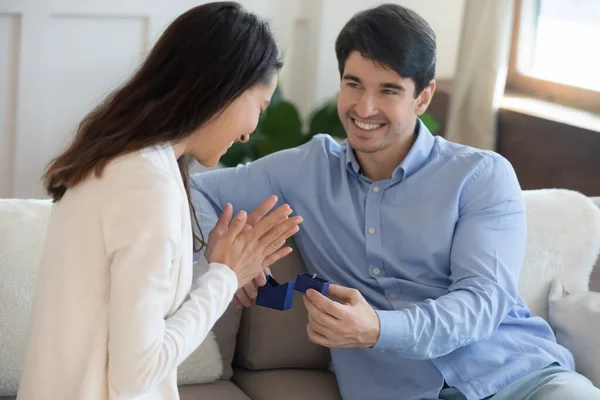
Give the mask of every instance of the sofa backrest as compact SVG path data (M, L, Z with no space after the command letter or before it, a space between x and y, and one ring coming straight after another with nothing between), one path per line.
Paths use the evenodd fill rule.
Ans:
M234 361L234 366L255 370L289 368L328 369L330 363L329 350L309 341L306 332L306 326L308 322L308 316L299 292L295 292L292 308L284 311L257 306L246 308L243 312L237 339ZM303 261L291 239L287 244L295 249L292 253L271 266L272 275L278 282L283 283L296 279L297 275L306 271Z

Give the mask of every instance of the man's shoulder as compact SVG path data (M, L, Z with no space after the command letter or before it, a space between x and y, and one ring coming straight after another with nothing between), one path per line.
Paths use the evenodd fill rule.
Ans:
M499 153L489 150L480 149L470 146L448 141L438 136L435 143L436 158L446 166L453 166L466 173L471 174L477 174L488 167L507 168L511 169L512 167L509 161Z
M317 134L305 143L296 147L278 151L254 162L267 164L297 166L297 163L313 163L325 161L334 158L339 159L343 149L341 143L328 134ZM302 165L305 167L312 164Z
M513 167L509 161L499 153L489 150L478 149L473 147L447 141L441 138L436 140L436 154L439 168L444 171L444 180L454 180L459 188L461 201L464 205L472 199L494 199L501 201L508 199L521 200L521 190L519 182Z

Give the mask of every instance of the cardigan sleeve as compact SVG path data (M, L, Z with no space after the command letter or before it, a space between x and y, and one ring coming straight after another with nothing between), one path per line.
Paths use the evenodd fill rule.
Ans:
M183 213L189 210L183 206L175 179L165 172L138 174L135 179L128 177L116 178L104 203L102 220L106 248L110 258L110 295L109 318L108 369L109 384L119 395L128 398L143 395L168 376L199 346L230 303L238 287L237 277L233 271L223 264L211 263L207 271L194 283L188 298L174 314L167 316L173 293L171 283L172 265L182 257L192 256L181 254L182 223L190 223Z

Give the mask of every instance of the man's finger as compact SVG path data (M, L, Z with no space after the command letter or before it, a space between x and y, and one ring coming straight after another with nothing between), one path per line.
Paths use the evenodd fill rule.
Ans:
M334 284L330 284L328 290L327 294L332 297L334 297L340 300L345 303L354 304L358 302L362 297L359 291L353 288L350 288L339 285Z
M326 313L337 319L343 319L345 313L344 306L330 299L313 289L308 289L306 292L306 297L315 305Z
M303 301L306 308L308 312L309 320L314 320L319 324L331 328L335 328L338 320L332 316L322 309L308 298L307 296L303 296Z
M329 340L324 336L314 331L310 325L311 324L307 324L307 334L310 341L316 344L318 344L325 347L330 347L329 344Z
M321 324L313 318L309 318L309 324L314 332L318 333L325 337L332 339L336 337L336 336L330 328L326 326Z
M277 196L273 195L268 197L265 201L250 213L247 220L247 225L252 227L256 225L256 223L264 217L276 204L278 200Z

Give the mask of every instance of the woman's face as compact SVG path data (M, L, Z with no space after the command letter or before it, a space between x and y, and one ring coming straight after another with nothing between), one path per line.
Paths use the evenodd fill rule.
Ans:
M187 146L186 153L190 153L202 166L211 167L216 165L232 144L238 141L246 142L252 132L256 129L260 115L268 106L277 85L277 76L274 72L268 82L257 84L245 91L228 106L224 109L222 113L211 120L191 136Z

